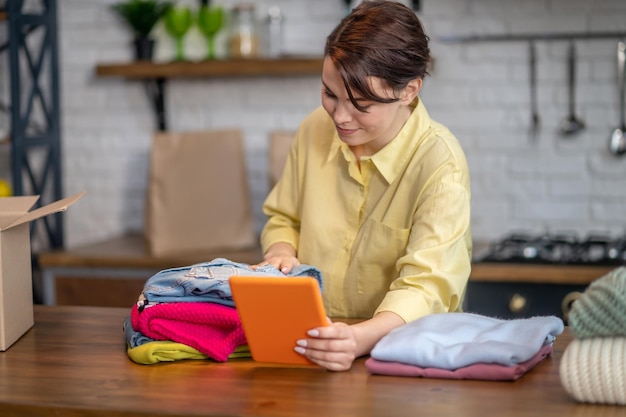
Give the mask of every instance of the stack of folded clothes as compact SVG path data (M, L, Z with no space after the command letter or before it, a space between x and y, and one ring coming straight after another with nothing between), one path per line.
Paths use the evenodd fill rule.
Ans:
M137 363L146 364L184 359L210 359L222 362L234 357L250 357L244 332L232 296L228 279L235 275L276 276L292 277L299 276L310 276L316 278L321 288L322 284L321 272L316 268L306 265L299 265L288 274L284 274L270 264L253 269L249 265L230 261L223 258L217 258L209 262L160 271L147 280L136 304L132 308L130 316L124 320L124 330L128 356Z
M504 320L468 313L446 313L426 316L393 330L376 344L365 364L368 371L373 374L454 379L499 380L517 380L552 352L552 343L563 330L563 323L561 319L552 316L510 320Z
M567 393L579 402L626 405L626 267L621 267L592 282L573 304L569 315L568 322L574 338L565 350L560 368L561 382Z

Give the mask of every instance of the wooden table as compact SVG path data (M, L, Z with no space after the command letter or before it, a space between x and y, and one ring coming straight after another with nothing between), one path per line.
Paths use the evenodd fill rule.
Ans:
M347 372L330 372L317 367L283 366L256 363L246 358L222 363L194 360L148 365L137 365L126 356L121 323L130 310L125 308L50 306L36 305L35 310L35 326L7 351L0 354L0 415L4 417L21 416L99 416L114 417L151 416L266 416L381 417L408 416L551 416L626 416L626 407L583 405L570 399L560 384L557 365L571 336L567 332L557 338L554 354L516 382L457 381L368 375L362 358Z

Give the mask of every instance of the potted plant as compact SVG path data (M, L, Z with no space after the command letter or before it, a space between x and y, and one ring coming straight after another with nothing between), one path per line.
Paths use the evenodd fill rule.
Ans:
M135 58L138 60L151 60L155 41L149 35L156 24L168 11L173 5L172 1L162 0L126 0L110 6L123 19L132 30L134 34L134 38L133 42L135 49Z

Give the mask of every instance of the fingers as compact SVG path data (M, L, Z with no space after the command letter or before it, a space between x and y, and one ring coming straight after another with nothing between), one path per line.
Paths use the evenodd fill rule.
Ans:
M265 266L270 265L274 267L283 273L287 274L292 271L295 266L301 265L298 259L294 257L273 257L257 264L249 266L251 269L256 270L261 267Z
M308 332L309 338L305 339L300 339L296 343L295 351L303 355L313 362L327 369L334 371L342 371L350 369L351 365L355 359L356 345L356 341L353 333L350 327L344 323L334 323L330 326L315 328Z
M349 351L351 350L341 350L337 351L331 350L319 350L311 346L304 347L302 346L296 346L294 350L320 366L332 371L344 371L350 369L355 358L354 354Z
M320 327L310 330L307 334L311 336L315 337L319 339L341 339L354 338L353 331L351 327L345 323L341 322L332 322L328 316L329 326Z

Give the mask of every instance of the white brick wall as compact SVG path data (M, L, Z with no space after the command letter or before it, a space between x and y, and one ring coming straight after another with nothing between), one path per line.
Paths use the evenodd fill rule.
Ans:
M567 100L565 60L567 41L538 42L538 97L541 114L541 134L534 143L527 136L530 117L527 56L527 46L524 42L442 43L439 37L455 35L601 31L626 31L626 3L622 0L531 0L424 0L419 14L432 38L432 51L437 63L430 77L426 79L422 96L433 118L449 126L466 150L472 173L474 238L481 240L498 237L514 229L622 233L626 227L626 158L618 159L607 153L608 135L618 122L615 59L616 39L577 41L578 56L577 110L588 126L578 137L564 139L555 132L567 112ZM150 139L155 125L151 107L140 82L113 78L95 78L94 71L96 63L130 59L129 33L109 9L114 0L59 0L59 20L61 48L63 155L64 182L67 194L87 189L87 195L67 212L66 236L69 247L142 228ZM289 78L211 79L172 79L167 86L168 122L172 131L208 129L238 126L245 132L250 178L258 229L264 221L259 208L267 191L266 140L273 129L295 129L302 118L320 102L318 77ZM288 52L320 53L326 35L344 14L343 0L256 0L259 14L275 3L284 10ZM171 40L159 30L158 59L168 59L172 52ZM202 56L201 44L193 33L188 40L189 56ZM236 0L213 0L230 8Z

